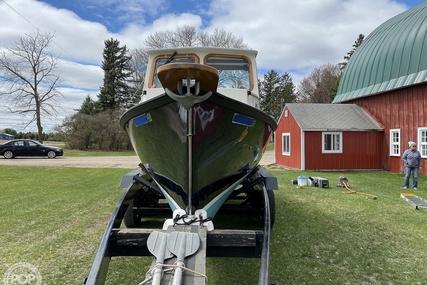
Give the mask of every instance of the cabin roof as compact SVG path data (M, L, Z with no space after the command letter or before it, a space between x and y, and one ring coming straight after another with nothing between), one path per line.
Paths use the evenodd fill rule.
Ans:
M304 131L382 131L383 129L363 108L355 104L328 104L306 103L287 103L285 109L289 110L299 126Z
M258 52L256 50L248 49L227 48L217 47L174 47L176 48L155 49L146 51L148 55L153 56L168 54L172 54L176 52L179 54L187 53L204 54L218 53L219 54L242 55L245 55L249 57L256 57Z

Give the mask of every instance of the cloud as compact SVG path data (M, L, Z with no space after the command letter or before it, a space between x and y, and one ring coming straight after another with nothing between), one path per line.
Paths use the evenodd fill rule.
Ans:
M359 34L369 34L372 30L391 17L407 9L404 6L393 1L379 0L374 1L368 0L351 0L347 1L333 0L314 1L310 0L290 1L280 1L270 0L258 1L250 5L244 0L223 0L213 2L211 8L213 17L211 25L221 27L243 37L252 48L259 51L258 64L259 68L278 69L283 71L314 67L326 63L339 63L351 48Z
M290 72L296 85L315 68L326 63L339 63L351 48L360 33L367 35L383 22L407 9L406 5L390 0L298 0L270 0L258 1L236 0L214 0L201 4L201 1L191 0L182 1L168 0L157 1L147 0L130 1L120 0L92 0L67 2L67 5L81 5L82 11L80 16L66 9L59 9L40 1L28 0L0 1L0 49L8 48L19 35L39 31L55 33L52 49L61 58L60 71L64 97L64 111L55 119L47 119L45 129L58 123L66 115L74 113L74 109L79 108L85 97L89 94L95 99L102 84L103 73L100 67L105 39L114 38L131 49L143 47L145 38L158 30L174 30L177 26L190 25L209 31L220 28L233 33L236 37L242 37L249 46L258 51L258 68L262 71L274 69L280 72ZM0 119L0 129L13 126L12 122L22 120L20 117L10 121L9 116L2 113Z
M168 14L162 15L162 17L155 20L150 24L145 26L141 26L136 24L132 24L123 29L121 33L116 35L122 44L126 44L127 47L131 49L140 48L144 47L144 42L147 37L157 31L174 30L179 26L186 26L184 25L194 26L199 30L202 24L202 19L200 16L186 13L182 14Z
M102 84L103 78L103 71L100 66L96 65L92 65L84 64L67 60L61 60L58 67L58 74L60 74L62 84L71 88L81 89L86 90L98 90Z

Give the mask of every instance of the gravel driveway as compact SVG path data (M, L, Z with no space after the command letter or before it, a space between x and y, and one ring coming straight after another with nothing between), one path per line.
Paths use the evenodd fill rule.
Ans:
M128 168L132 169L137 168L140 162L137 156L121 156L81 157L69 157L65 156L53 159L49 159L45 157L19 157L12 159L5 159L0 156L0 165L9 165L32 166L40 166L63 167L71 167L94 168ZM266 151L261 160L260 165L268 165L274 163L274 151Z

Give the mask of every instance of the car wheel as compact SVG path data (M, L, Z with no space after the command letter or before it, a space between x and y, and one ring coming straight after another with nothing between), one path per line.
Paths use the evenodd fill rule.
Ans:
M51 159L55 158L56 157L56 153L54 151L50 151L47 153L47 157Z
M12 151L11 151L5 151L3 155L5 157L3 158L10 159L14 157L14 155Z

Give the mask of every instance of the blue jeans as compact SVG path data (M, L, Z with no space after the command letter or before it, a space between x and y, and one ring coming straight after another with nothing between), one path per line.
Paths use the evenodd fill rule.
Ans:
M418 186L418 172L419 168L417 167L412 167L406 166L405 168L405 172L404 187L409 187L409 179L412 171L413 179L413 188L417 188Z

